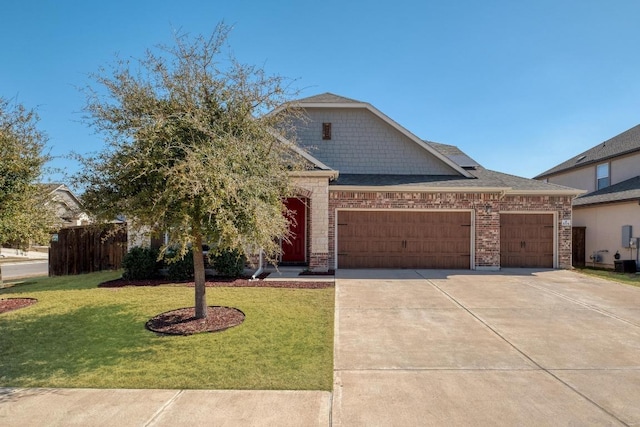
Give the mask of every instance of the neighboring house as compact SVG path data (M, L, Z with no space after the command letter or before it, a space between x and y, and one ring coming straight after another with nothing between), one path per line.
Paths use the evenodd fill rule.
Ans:
M295 235L290 244L283 245L282 263L304 264L317 271L338 268L423 268L496 270L502 267L571 268L571 201L580 191L567 187L509 175L485 169L456 147L422 140L369 104L325 92L293 103L306 111L307 120L298 122L296 144L306 152L305 156L314 166L312 170L298 173L294 178L298 197L287 200L289 208L296 211Z
M85 225L89 223L89 218L84 210L80 201L66 185L58 183L49 183L45 184L40 184L48 193L56 215L57 220L63 227L67 227Z
M535 179L586 190L586 193L575 199L573 203L573 221L575 240L574 265L590 265L613 268L618 254L620 260L638 260L637 246L640 233L640 124L558 165L539 175Z

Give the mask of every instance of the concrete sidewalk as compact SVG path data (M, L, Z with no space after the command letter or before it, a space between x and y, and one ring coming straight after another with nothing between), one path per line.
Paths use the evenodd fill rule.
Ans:
M330 426L331 402L331 393L310 391L244 391L198 390L54 389L0 389L0 425L7 427L40 426L75 426L92 427L97 426L144 427L205 426Z

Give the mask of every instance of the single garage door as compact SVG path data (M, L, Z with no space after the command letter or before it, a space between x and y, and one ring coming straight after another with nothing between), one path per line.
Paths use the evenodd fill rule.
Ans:
M338 244L338 268L417 268L470 269L471 227L471 212L412 212L390 211L339 211L337 236Z
M500 261L501 267L546 268L553 268L554 254L554 214L500 214L500 246L501 250Z

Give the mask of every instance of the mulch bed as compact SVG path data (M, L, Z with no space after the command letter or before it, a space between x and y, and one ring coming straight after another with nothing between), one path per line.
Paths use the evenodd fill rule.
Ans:
M193 307L189 308L182 308L159 314L148 321L146 324L147 329L158 333L170 335L190 335L203 332L219 332L241 324L244 320L245 316L243 312L235 308L218 306L209 306L207 310L207 317L202 319L195 318L195 310Z
M207 319L195 319L195 308L182 308L159 314L149 320L146 324L147 329L157 333L169 335L190 335L205 332L219 332L238 325L244 321L245 316L243 312L235 308L228 307L210 306L207 311ZM252 280L248 277L234 279L218 277L208 277L205 283L207 287L256 287L302 289L321 289L333 287L334 282L286 281L278 281ZM194 281L177 282L169 279L137 280L130 280L121 278L100 283L98 286L102 288L119 288L127 286L152 286L169 285L195 287ZM268 273L259 277L265 278Z
M36 303L38 299L28 298L10 298L6 299L0 299L0 314L11 311L27 307Z

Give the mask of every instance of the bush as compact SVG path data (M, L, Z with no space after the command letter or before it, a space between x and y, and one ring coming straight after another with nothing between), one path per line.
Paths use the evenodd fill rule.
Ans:
M168 277L172 280L186 280L193 279L194 275L193 255L193 251L189 250L182 258L177 258L180 256L175 253L166 257L167 261L167 271Z
M134 247L123 257L122 267L124 268L123 278L131 280L135 280L152 279L158 277L159 265L157 261L158 251L150 248Z
M236 277L241 276L244 270L246 259L244 254L237 250L225 250L213 256L212 259L213 266L219 276L230 277Z

